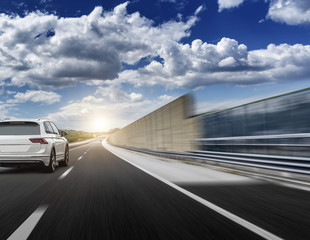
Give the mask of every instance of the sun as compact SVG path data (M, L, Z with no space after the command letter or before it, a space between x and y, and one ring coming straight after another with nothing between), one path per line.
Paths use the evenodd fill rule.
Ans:
M93 129L96 131L103 131L105 128L105 120L101 118L96 118L93 124L94 124Z

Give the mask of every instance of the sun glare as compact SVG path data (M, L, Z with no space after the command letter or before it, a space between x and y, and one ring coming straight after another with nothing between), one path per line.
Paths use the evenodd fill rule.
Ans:
M94 131L104 131L105 127L106 127L105 125L105 121L101 118L97 118L94 122L94 127L93 125Z

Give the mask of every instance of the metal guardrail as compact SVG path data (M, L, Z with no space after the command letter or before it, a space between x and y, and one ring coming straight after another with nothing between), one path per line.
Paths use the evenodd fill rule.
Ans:
M192 140L203 150L197 151L190 151L191 157L199 159L200 158L217 162L233 164L251 167L255 167L279 171L283 171L306 174L310 174L310 133L299 133L297 134L285 134L269 135L247 136L226 137L212 138L203 138Z
M190 151L185 153L162 151L157 151L146 149L142 149L124 146L119 146L127 149L141 152L159 156L176 158L179 159L192 159L212 161L213 162L230 164L258 168L267 169L271 170L289 172L310 175L310 158L300 157L281 156L269 155L254 154L238 153L218 152L210 151Z
M294 172L295 173L310 174L310 158L298 157L281 156L267 155L254 154L234 153L219 152L205 151L191 151L192 157L196 158L200 158L213 161L240 165L254 167L262 168L280 171Z
M310 138L310 133L298 133L294 134L283 134L265 135L247 136L242 136L226 137L208 138L203 138L195 139L195 141L206 141L223 140L248 140L255 139L253 140L262 139L282 139L286 138L290 139L295 138Z

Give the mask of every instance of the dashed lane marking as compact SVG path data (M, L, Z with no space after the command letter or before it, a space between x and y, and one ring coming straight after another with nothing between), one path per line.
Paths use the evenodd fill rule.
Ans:
M65 178L73 168L73 166L72 166L64 172L58 179L59 180L61 180Z
M9 240L26 240L29 236L36 225L39 221L42 216L47 209L48 207L47 205L43 205L43 206L38 207L25 221L20 227L16 229L14 233L7 239Z

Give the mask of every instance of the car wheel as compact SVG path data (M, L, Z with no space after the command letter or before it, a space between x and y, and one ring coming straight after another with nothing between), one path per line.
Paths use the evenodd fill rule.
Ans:
M63 160L59 162L59 166L63 167L67 167L68 166L69 158L69 148L70 147L66 146L64 158Z
M55 149L52 149L50 156L50 160L49 165L45 167L46 172L51 173L53 173L55 171L56 165L56 156Z

